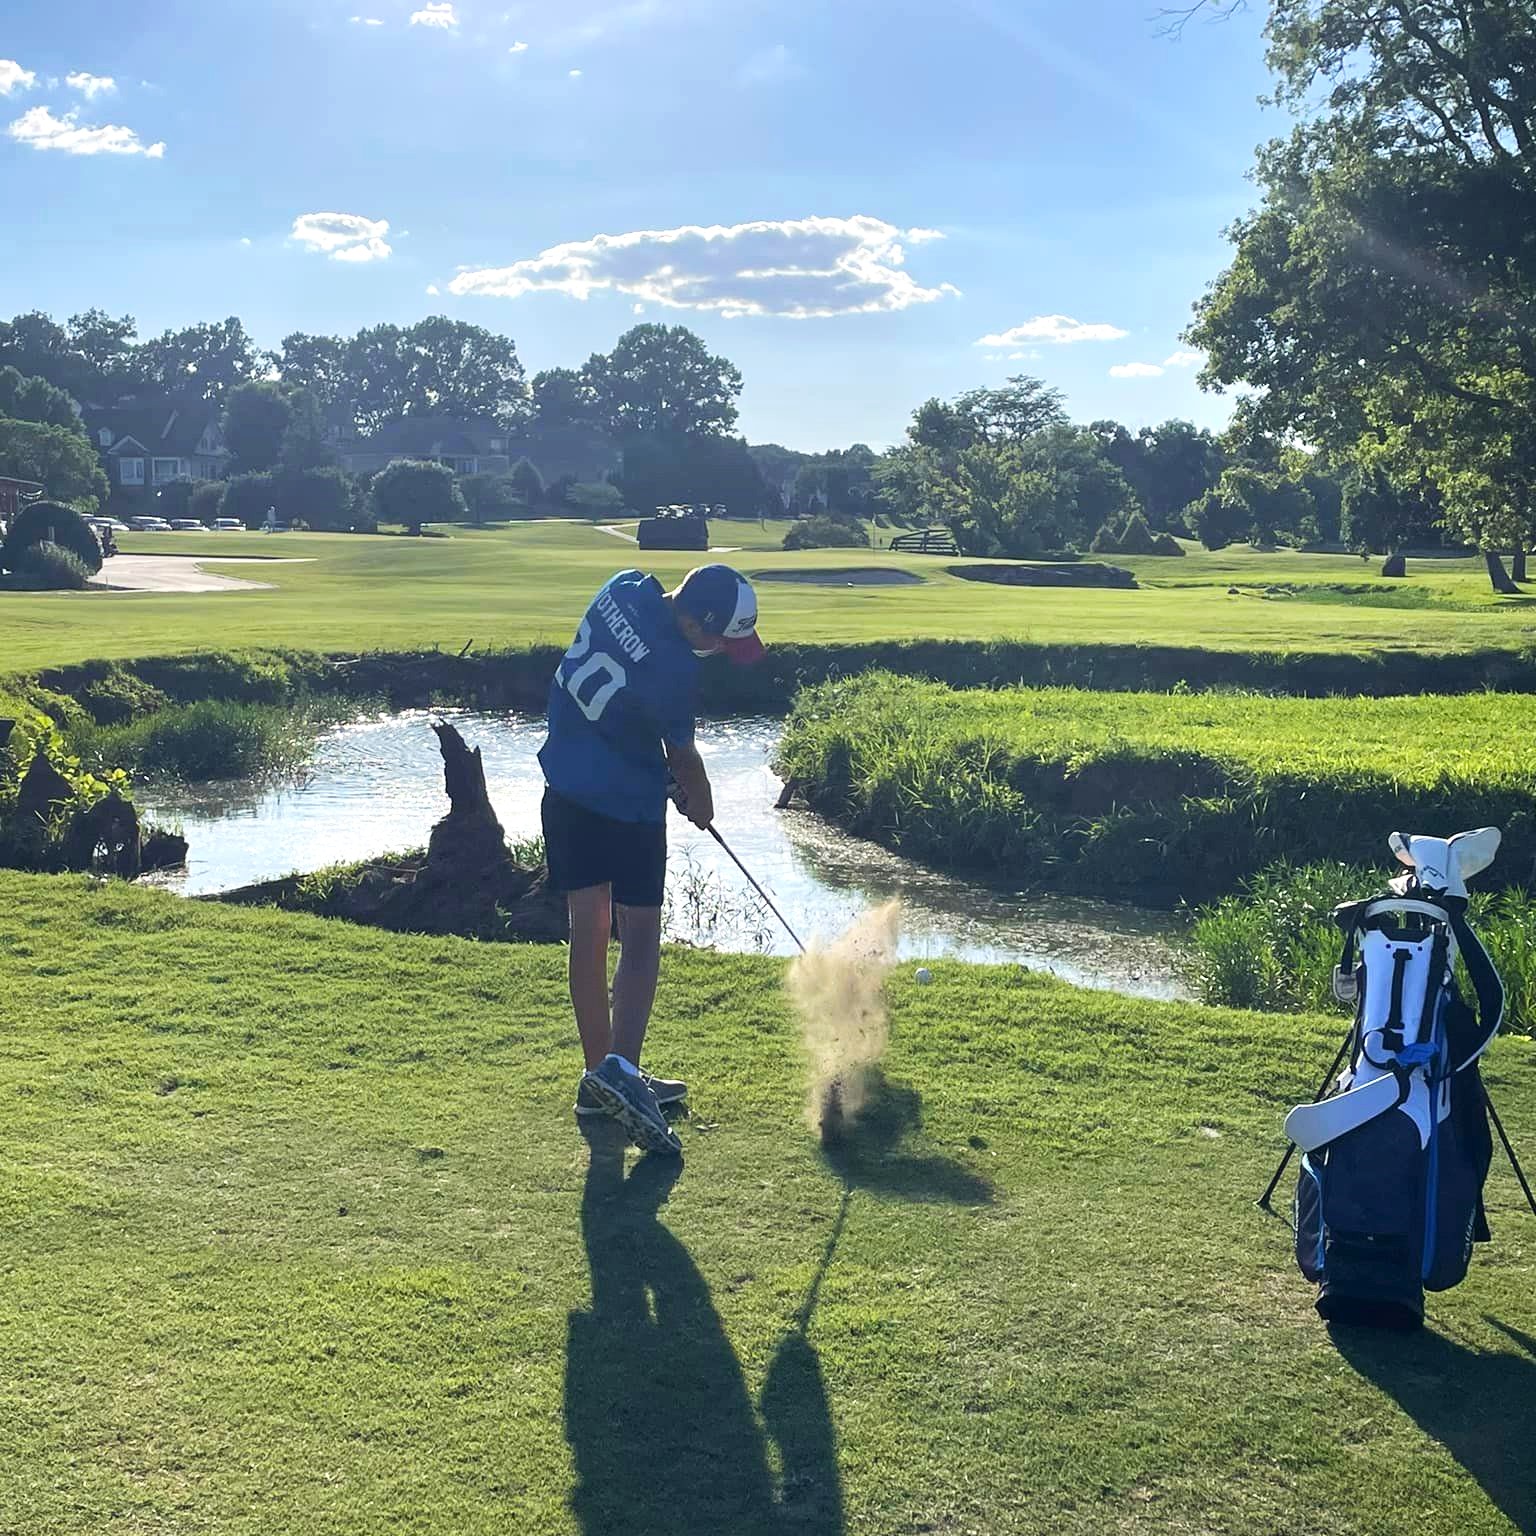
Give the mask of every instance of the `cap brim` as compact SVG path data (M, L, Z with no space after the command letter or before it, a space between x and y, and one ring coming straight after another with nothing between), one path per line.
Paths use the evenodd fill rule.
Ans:
M752 665L760 661L766 655L766 648L755 631L744 637L724 639L722 650L732 664L741 666Z

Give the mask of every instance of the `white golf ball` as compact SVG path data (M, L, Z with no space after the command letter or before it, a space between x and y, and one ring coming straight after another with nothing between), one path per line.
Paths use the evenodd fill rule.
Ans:
M930 984L933 978L931 970L925 967L920 967L915 974L915 979L918 984L923 985Z

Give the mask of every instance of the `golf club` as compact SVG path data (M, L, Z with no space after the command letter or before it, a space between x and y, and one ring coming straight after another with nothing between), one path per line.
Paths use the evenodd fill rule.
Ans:
M706 829L731 859L759 896L783 926L802 954L806 953L806 947L763 888L746 868L713 824Z

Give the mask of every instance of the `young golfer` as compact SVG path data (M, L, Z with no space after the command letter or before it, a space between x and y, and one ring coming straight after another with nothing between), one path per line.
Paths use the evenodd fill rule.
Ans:
M599 590L551 684L547 738L539 757L547 783L542 815L551 883L567 897L570 927L569 984L586 1066L575 1101L577 1115L609 1115L644 1149L679 1154L682 1147L660 1107L686 1098L687 1084L643 1073L639 1066L657 982L666 860L666 808L670 791L690 821L703 830L714 820L712 789L694 741L696 680L701 658L723 653L740 665L758 661L765 650L756 633L757 601L750 583L729 566L712 565L693 570L671 593L639 570L623 571ZM621 949L609 1001L606 958L615 912Z

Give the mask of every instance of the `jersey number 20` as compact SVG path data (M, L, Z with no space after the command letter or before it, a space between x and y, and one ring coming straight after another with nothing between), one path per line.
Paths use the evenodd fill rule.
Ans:
M563 685L587 719L594 723L599 721L609 703L627 681L627 674L623 666L611 656L601 651L590 654L592 641L591 627L587 620L583 618L574 643L566 654L561 670ZM569 663L582 662L575 670L568 670Z

